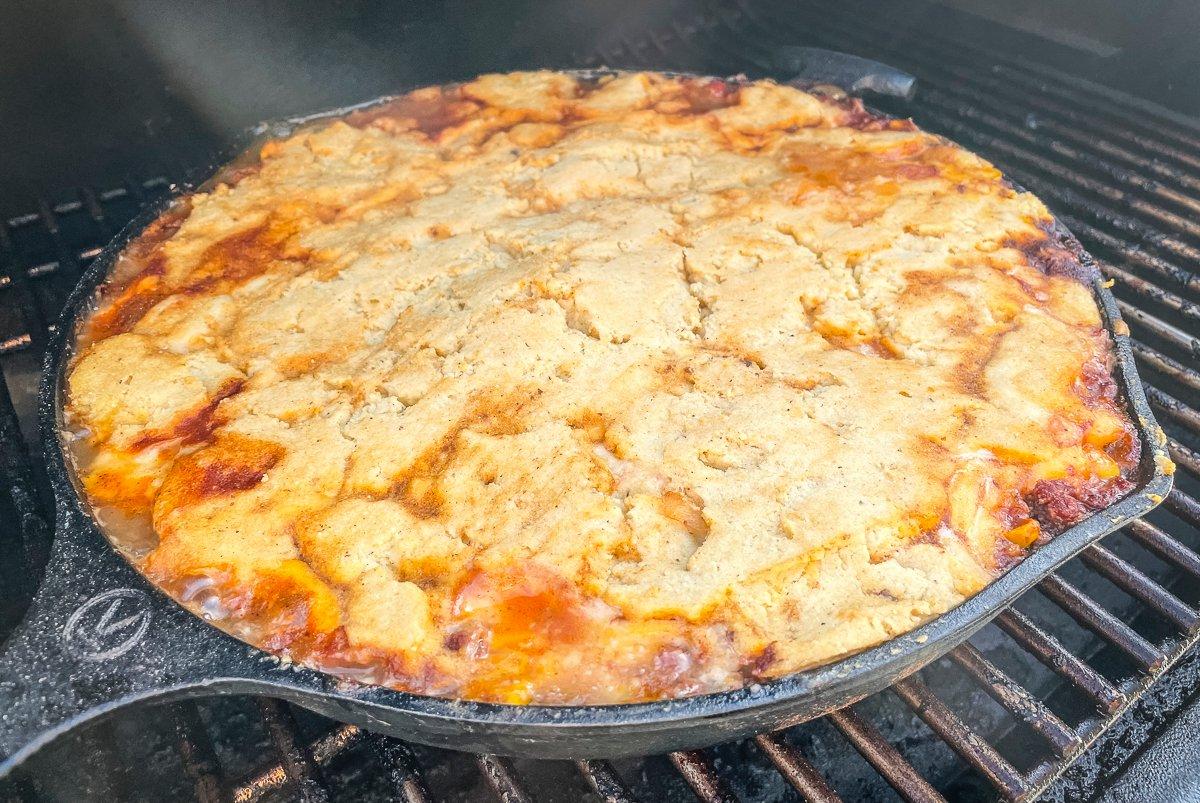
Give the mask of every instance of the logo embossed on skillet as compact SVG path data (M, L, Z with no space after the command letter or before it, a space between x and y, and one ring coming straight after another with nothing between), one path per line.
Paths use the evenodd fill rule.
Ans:
M62 639L70 651L84 660L99 661L115 658L127 652L140 642L148 630L152 617L146 594L135 589L119 588L103 592L90 598L71 614L63 628Z

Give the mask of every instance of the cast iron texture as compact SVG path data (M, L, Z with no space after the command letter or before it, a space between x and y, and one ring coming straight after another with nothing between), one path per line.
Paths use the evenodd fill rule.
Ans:
M450 700L358 685L291 664L229 636L187 611L152 585L115 551L97 526L61 442L64 371L71 358L77 327L123 247L167 208L168 199L145 210L95 259L66 303L59 326L48 345L39 402L39 416L56 507L55 538L45 578L24 621L0 652L0 697L9 702L0 714L0 777L64 731L134 702L219 694L258 693L283 698L332 718L437 747L538 758L581 758L641 755L692 749L793 725L832 711L885 688L953 648L1081 549L1153 508L1171 489L1171 477L1165 473L1165 438L1155 422L1135 372L1127 331L1090 258L1061 225L1055 233L1090 269L1093 292L1115 346L1118 383L1144 446L1136 487L1126 497L1060 534L969 600L911 632L832 664L732 691L658 702L604 706L516 706ZM899 87L906 96L913 88L897 70L860 59L847 63L864 72L852 81L846 66L845 83L865 87ZM299 125L348 111L344 109L255 128L246 139L282 135ZM796 80L808 84L825 81L823 76L802 75ZM825 51L817 61L828 65L832 56ZM192 189L187 185L175 188L175 196Z

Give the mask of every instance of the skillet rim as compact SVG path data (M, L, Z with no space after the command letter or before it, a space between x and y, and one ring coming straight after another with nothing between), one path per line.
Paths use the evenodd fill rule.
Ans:
M506 726L539 726L600 731L608 727L682 725L681 720L708 720L824 694L854 702L914 672L959 644L1071 557L1129 520L1147 514L1170 492L1173 479L1164 469L1165 437L1148 405L1134 362L1125 323L1092 258L1056 217L1050 234L1070 249L1092 275L1089 285L1114 346L1114 373L1128 412L1143 444L1138 480L1128 494L1067 529L960 604L906 632L868 648L821 665L726 691L653 701L599 705L519 705L424 695L373 685L321 688L321 680L344 683L344 678L309 667L284 679L240 673L228 677L327 698L381 705L400 712L462 724ZM159 604L180 608L201 622L210 636L231 639L264 657L278 662L279 657L204 620L153 583L110 541L95 516L73 468L63 436L64 373L75 353L78 326L92 309L99 290L125 246L177 200L196 191L228 163L264 139L286 136L299 128L385 103L411 90L407 89L345 107L260 123L244 130L218 157L170 188L169 194L143 208L93 259L68 297L47 346L38 397L38 417L55 501L129 566ZM555 71L586 79L637 71L592 69ZM662 70L659 74L721 80L746 80L742 75L723 79L696 73ZM74 524L60 516L53 540L60 539L59 527ZM811 712L797 721L818 716L829 708Z

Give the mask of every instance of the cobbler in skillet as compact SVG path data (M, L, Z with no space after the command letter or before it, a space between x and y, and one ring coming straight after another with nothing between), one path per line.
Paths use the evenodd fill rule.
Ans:
M1126 492L1141 449L1111 379L1111 348L1092 295L1090 271L1051 234L1052 218L1036 197L1014 190L989 163L904 121L877 118L858 105L774 84L629 74L593 79L542 72L485 76L467 84L425 89L264 144L257 159L228 170L211 188L182 199L126 250L84 328L68 383L68 416L77 464L96 514L141 570L186 605L262 648L351 678L429 694L516 703L622 703L723 690L830 661L898 635L964 601L1041 542Z

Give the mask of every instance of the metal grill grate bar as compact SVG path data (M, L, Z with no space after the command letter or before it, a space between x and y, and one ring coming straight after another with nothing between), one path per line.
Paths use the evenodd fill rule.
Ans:
M1080 747L1082 742L1078 735L1023 687L992 664L974 647L969 644L963 644L951 651L949 657L979 683L998 703L1044 738L1058 757L1062 758Z
M851 706L827 715L827 719L848 739L855 748L897 792L903 798L910 803L935 803L945 800L915 769L896 749L887 742L875 727L858 715Z
M350 749L361 742L365 734L355 726L347 725L338 725L309 745L309 752L315 761L321 764L327 764L333 757ZM288 775L281 763L277 763L237 785L230 797L236 803L251 803L267 793L280 788L288 783Z
M738 799L725 781L717 773L708 758L701 751L682 751L669 754L669 758L700 800L706 803L737 803Z
M520 783L507 760L494 755L482 755L477 757L477 763L482 773L499 800L503 803L532 803L533 799Z
M989 744L971 729L920 681L913 676L895 683L892 689L932 730L962 758L982 774L1011 801L1022 798L1028 790L1026 779Z
M802 756L798 750L783 740L779 733L759 734L755 739L756 743L788 783L800 793L808 803L840 803L841 799L815 767Z
M1060 212L1059 218L1071 231L1094 247L1099 246L1097 253L1108 252L1125 264L1137 266L1186 291L1194 294L1200 292L1200 276L1161 257L1140 249L1132 250L1127 242L1111 235L1097 227L1065 212Z
M301 799L309 803L323 803L329 799L328 790L320 769L307 745L301 744L297 738L298 732L293 718L283 702L270 698L257 698L257 703L260 715L267 729L272 742L282 760L281 765L289 780L294 784Z
M383 765L393 788L403 803L427 803L429 796L422 779L420 768L411 749L401 741L384 736L372 734L369 738L371 746Z
M1200 373L1188 368L1181 363L1164 355L1136 340L1131 343L1131 347L1140 364L1149 366L1155 371L1179 383L1187 386L1192 390L1200 392Z
M195 703L186 701L173 707L176 748L186 773L193 783L196 799L202 803L217 803L222 799L219 778L219 764Z
M1168 620L1185 633L1192 631L1200 621L1200 615L1138 569L1103 546L1095 545L1084 551L1080 557L1087 566L1130 595L1136 598Z
M1066 649L1058 640L1041 629L1022 613L1013 608L1001 613L993 620L996 625L1044 665L1065 679L1095 702L1104 713L1113 713L1127 702L1127 696L1079 658Z
M1173 439L1168 438L1168 449L1171 459L1177 464L1182 467L1194 476L1200 478L1200 455L1189 448L1184 446Z
M1155 525L1145 520L1135 520L1126 525L1123 531L1134 540L1149 551L1171 564L1189 573L1194 577L1200 578L1200 556L1168 535ZM1194 500L1180 492L1173 492L1166 500L1169 508L1171 502L1180 502L1184 500L1192 505L1196 504Z
M1183 491L1176 489L1165 499L1164 506L1178 516L1192 525L1200 527L1200 503ZM1157 538L1164 540L1175 541L1172 537L1156 528L1157 532ZM1188 550L1184 547L1187 552L1195 554L1192 550Z
M1165 392L1155 387L1147 385L1144 389L1148 400L1155 409L1176 423L1192 431L1200 431L1200 411L1196 410Z
M1117 292L1126 291L1166 308L1178 315L1192 321L1200 321L1200 306L1151 282L1108 262L1101 261L1098 266L1101 272L1109 278L1114 279Z
M1165 659L1165 655L1143 637L1100 606L1074 586L1055 574L1051 574L1036 587L1041 593L1082 625L1114 645L1131 658L1145 671L1152 671L1160 667Z
M1130 304L1118 297L1117 305L1124 320L1135 327L1143 329L1163 341L1169 343L1182 351L1189 353L1200 360L1200 341L1172 325L1164 322L1141 309ZM1064 217L1064 223L1070 224Z
M633 794L623 783L610 763L606 761L592 760L581 760L575 762L576 766L594 792L608 803L635 803L636 799Z

